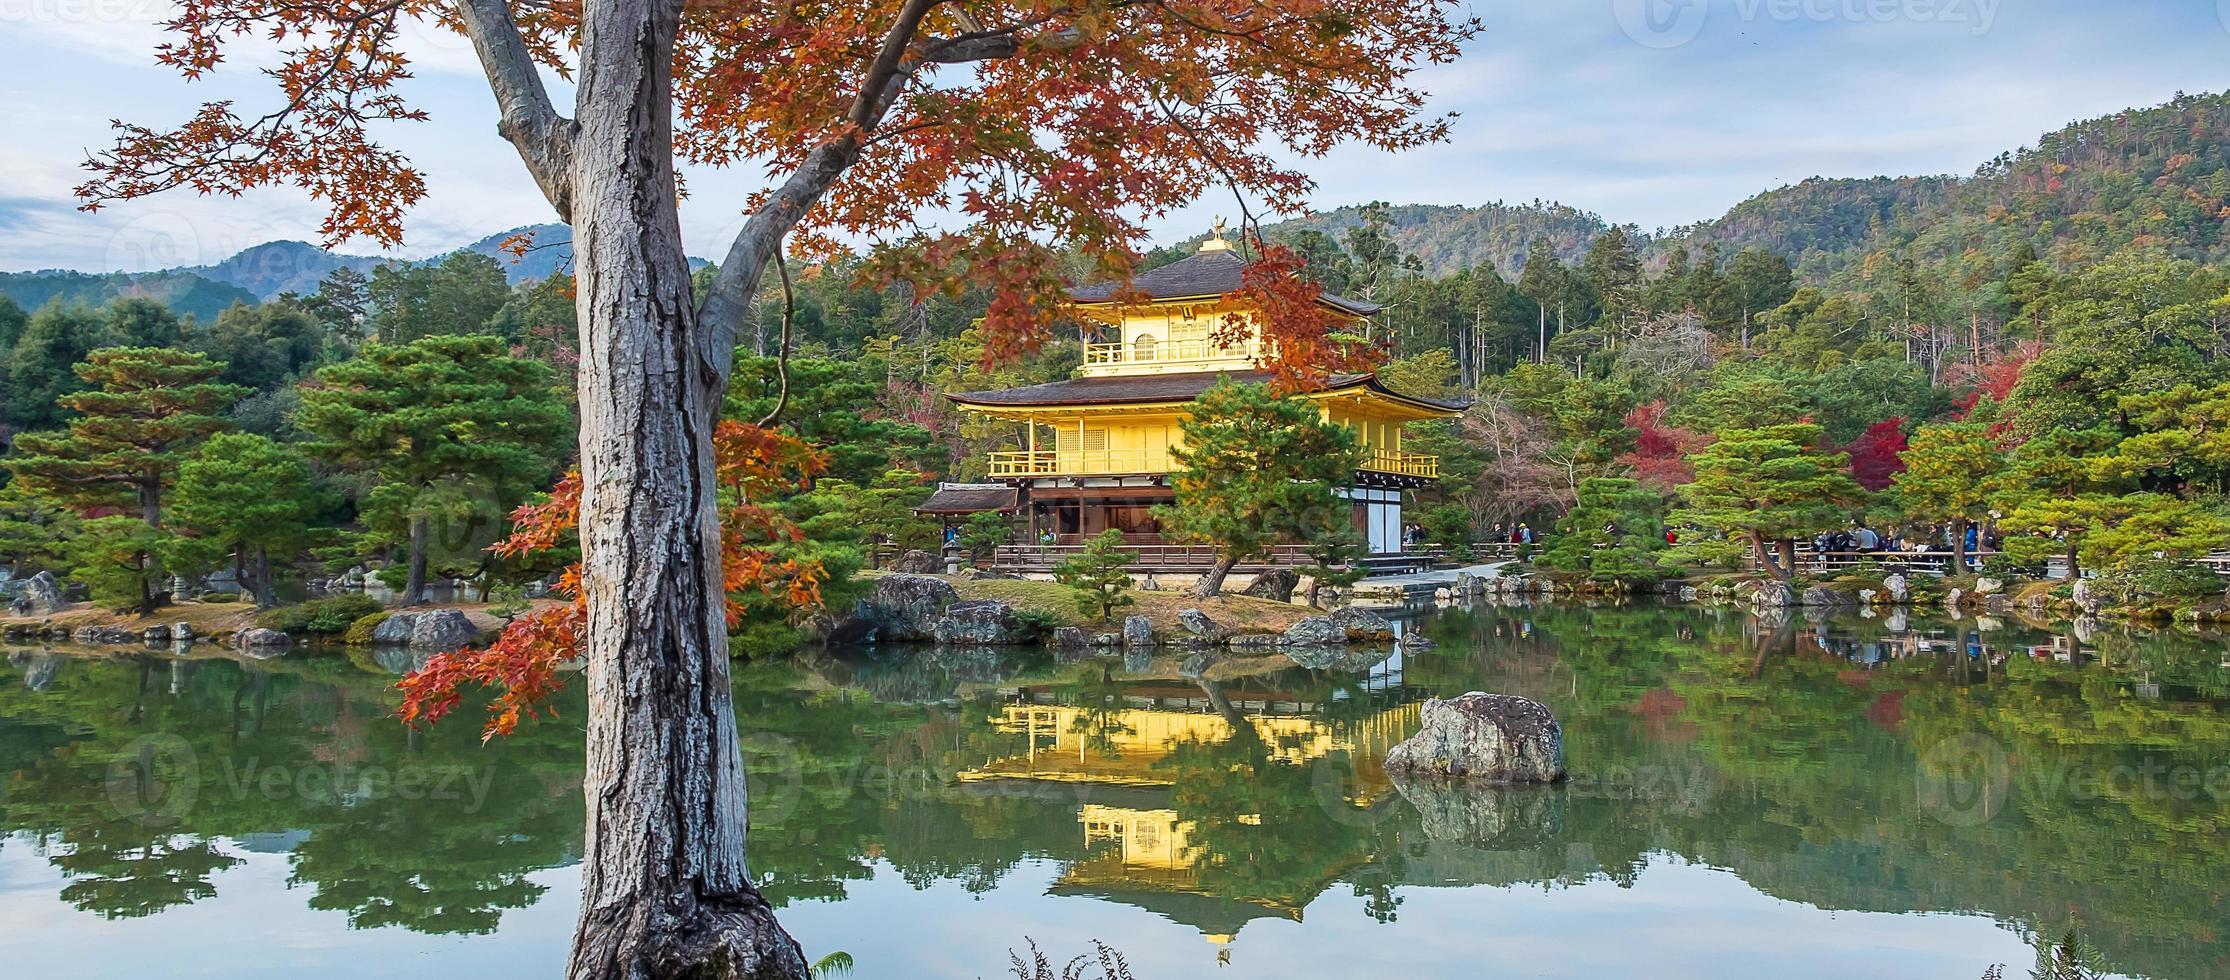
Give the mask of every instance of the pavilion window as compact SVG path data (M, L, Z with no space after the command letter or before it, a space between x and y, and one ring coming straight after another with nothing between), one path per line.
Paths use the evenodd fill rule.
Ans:
M1139 334L1134 339L1132 344L1134 360L1150 361L1155 358L1158 344L1156 338L1150 334Z

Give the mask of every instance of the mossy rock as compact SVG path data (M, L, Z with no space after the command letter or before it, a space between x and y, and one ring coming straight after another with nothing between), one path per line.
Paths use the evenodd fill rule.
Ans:
M370 645L373 640L373 632L392 615L386 611L381 611L362 616L351 623L343 635L344 643L351 645Z

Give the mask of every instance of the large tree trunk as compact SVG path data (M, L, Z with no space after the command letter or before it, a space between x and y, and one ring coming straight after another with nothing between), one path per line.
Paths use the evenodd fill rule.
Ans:
M399 602L404 607L424 604L426 600L429 524L427 518L420 516L410 518L408 534L406 584Z
M580 915L568 975L575 980L678 978L804 978L809 973L802 953L750 882L744 855L746 793L729 685L711 438L725 378L707 361L675 208L669 69L681 5L671 0L594 0L586 5L572 190L580 348L583 585L587 608L587 822Z
M254 565L254 576L257 608L262 609L269 609L278 605L275 587L275 581L268 549L260 547L256 551L256 559Z
M1236 557L1220 556L1208 572L1197 580L1190 593L1195 598L1207 598L1220 595L1226 578L1237 562Z
M1952 523L1951 548L1953 558L1951 575L1965 575L1969 571L1966 546L1966 538L1969 522L1963 518L1955 518Z

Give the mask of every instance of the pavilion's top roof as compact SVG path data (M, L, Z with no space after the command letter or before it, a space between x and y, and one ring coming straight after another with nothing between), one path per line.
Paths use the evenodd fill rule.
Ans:
M1213 298L1238 290L1248 261L1235 250L1227 247L1205 249L1193 255L1135 275L1131 282L1133 294L1154 301ZM1069 289L1070 300L1080 304L1100 304L1117 302L1118 283L1104 282ZM1381 309L1381 305L1345 298L1326 292L1320 295L1320 302L1337 310L1356 316L1371 316Z
M1084 377L1018 388L948 394L948 398L960 405L991 407L1100 406L1189 402L1226 377L1237 383L1266 383L1274 376L1268 371L1242 371L1238 372L1197 372L1143 375L1116 375ZM1309 394L1365 390L1440 413L1459 412L1468 406L1401 394L1386 388L1373 374L1336 374Z

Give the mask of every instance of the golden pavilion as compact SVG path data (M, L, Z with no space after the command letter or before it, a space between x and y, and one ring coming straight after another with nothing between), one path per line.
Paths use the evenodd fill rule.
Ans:
M1028 545L1074 546L1111 528L1142 549L1143 565L1175 572L1213 558L1163 544L1151 507L1174 502L1171 449L1182 445L1179 425L1197 396L1226 376L1245 383L1267 381L1271 375L1259 367L1266 350L1258 325L1236 342L1211 336L1232 315L1259 324L1257 310L1235 300L1247 261L1222 235L1221 225L1193 256L1140 273L1126 290L1107 283L1071 289L1068 309L1084 329L1084 362L1071 379L1014 389L950 394L962 410L1020 424L1018 448L991 454L988 476L997 483L955 486L941 491L922 507L926 514L998 509L1024 515ZM1438 458L1403 448L1404 423L1456 415L1465 406L1395 393L1368 373L1337 375L1303 395L1320 405L1327 419L1355 428L1367 456L1342 494L1354 503L1354 521L1375 556L1399 555L1403 550L1403 492L1438 478ZM1323 292L1317 301L1358 328L1381 307ZM1283 563L1281 550L1269 562Z

